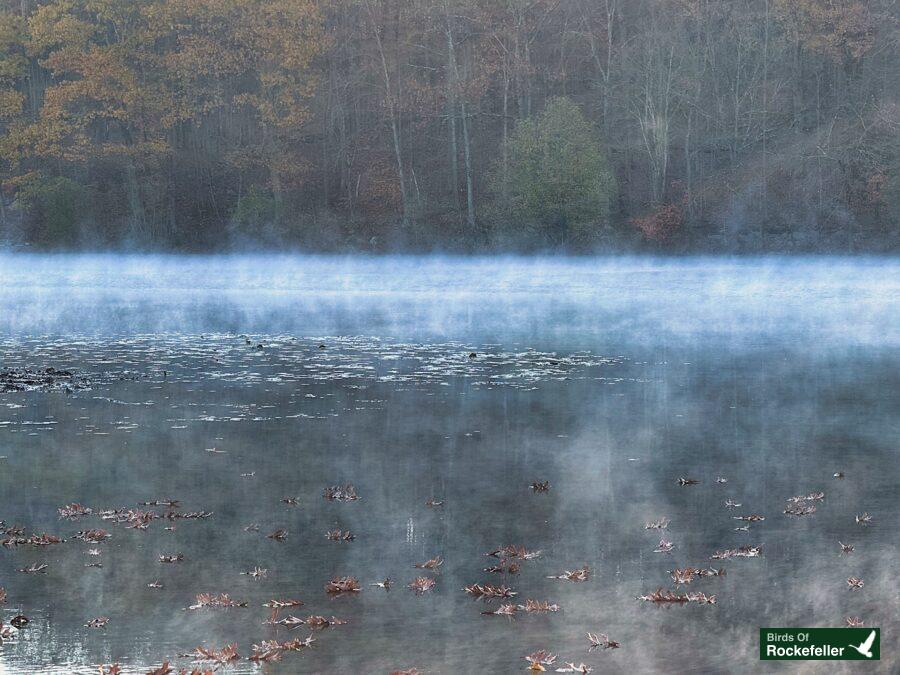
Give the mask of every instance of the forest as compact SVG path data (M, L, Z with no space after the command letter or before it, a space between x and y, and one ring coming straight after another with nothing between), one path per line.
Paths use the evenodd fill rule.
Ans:
M0 245L13 247L174 250L192 251L284 247L315 251L433 251L876 252L895 252L900 244L900 77L898 3L892 0L2 0L0 10Z

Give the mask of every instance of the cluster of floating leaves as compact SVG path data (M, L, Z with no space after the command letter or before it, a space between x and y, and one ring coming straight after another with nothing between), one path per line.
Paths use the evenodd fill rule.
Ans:
M736 558L754 558L762 556L762 546L745 545L736 548L717 551L711 556L712 559L717 560Z
M484 611L481 613L487 615L512 616L519 612L533 613L554 612L558 612L560 609L559 605L547 601L543 601L532 599L527 599L524 604L503 603L497 609L490 611Z
M478 583L464 587L465 592L477 599L487 600L490 599L508 599L518 594L510 588L502 584L495 586L489 583L485 584L476 584Z
M684 604L688 603L707 604L711 605L716 603L716 595L707 595L703 592L687 593L680 593L659 588L651 593L639 596L638 600L660 604Z
M343 486L332 486L324 488L324 499L331 501L355 501L359 499L358 495L355 488L351 483Z
M787 500L787 505L784 510L784 514L791 516L803 516L810 515L816 512L817 508L816 503L824 500L824 492L813 492L806 495L794 496Z
M336 530L331 530L326 533L326 539L333 541L352 542L356 537L348 530L334 529Z
M206 593L196 595L195 603L187 608L189 610L195 610L211 608L224 608L247 607L247 603L233 600L228 594L224 593L217 595Z
M360 583L357 578L350 576L344 576L342 577L335 577L325 584L325 592L331 594L338 594L356 592L361 591Z
M582 566L584 567L571 571L566 570L560 574L548 576L549 579L554 579L565 580L575 582L581 582L586 581L589 579L591 571L587 565Z
M7 368L0 371L0 393L20 392L41 390L42 391L61 389L67 391L71 391L88 388L91 384L89 379L70 370L62 370L50 367L39 370L28 368Z
M702 568L686 567L684 568L675 568L670 573L673 582L677 585L682 585L689 584L695 579L707 577L725 576L726 572L724 568L714 569L716 568Z

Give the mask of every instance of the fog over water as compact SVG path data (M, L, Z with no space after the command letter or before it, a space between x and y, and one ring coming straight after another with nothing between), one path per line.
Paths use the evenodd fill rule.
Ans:
M841 344L896 345L900 263L894 258L761 258L757 259L545 258L337 257L274 255L209 256L95 255L0 255L0 331L16 334L47 332L102 333L236 331L311 333L350 332L453 337L499 334L587 336L618 335L631 341L718 336L796 338L811 334Z
M265 672L382 673L415 666L424 673L523 671L525 655L542 648L601 672L896 672L893 643L900 621L896 589L900 413L900 262L890 258L685 259L70 255L0 255L0 368L61 368L86 377L89 387L0 392L0 520L68 539L51 547L9 546L0 551L0 585L9 593L0 620L26 613L32 624L0 647L0 673L97 673L97 664L117 662L139 674L195 649L236 643L243 658L262 640L309 636L311 629L264 626L272 598L300 598L305 604L280 616L333 615L349 623L315 632L315 646L265 666ZM850 662L772 662L760 667L757 639L760 626L841 626L854 617L883 630L881 662L861 668ZM56 508L76 501L98 511L164 499L181 500L180 511L210 511L208 519L152 520L145 532L88 515L76 522L59 519ZM559 612L502 617L481 614L499 605L471 599L462 587L487 582L511 586L520 604L531 598L559 604ZM500 560L483 554L508 544L542 551L515 575L483 571ZM635 598L661 588L716 595L716 604L661 607ZM668 572L686 566L725 568L727 573L676 587ZM186 610L196 594L224 592L248 607ZM334 575L358 576L362 592L329 598L322 587ZM784 515L789 498L824 491L809 516ZM323 500L325 486L354 484L358 502ZM762 545L760 557L712 560L714 552ZM607 633L621 648L589 651L585 632ZM101 527L113 536L92 546L71 538L79 530ZM546 578L587 564L592 572L584 583ZM405 587L418 575L436 579L436 587L419 597ZM439 554L445 561L435 572L413 567ZM350 529L354 541L329 541L325 532ZM181 563L161 564L157 555L183 553ZM396 582L389 592L369 585L388 576ZM667 530L645 529L645 522L669 518ZM241 575L256 566L269 570L264 580ZM110 617L106 629L84 627L98 616ZM278 527L289 533L282 543L265 536ZM670 553L654 552L663 537L675 545ZM863 589L848 590L850 576L864 579ZM533 492L530 483L546 480L549 492ZM45 574L16 571L43 562ZM244 659L232 672L257 672ZM750 526L736 516L764 515ZM855 545L842 555L838 541Z

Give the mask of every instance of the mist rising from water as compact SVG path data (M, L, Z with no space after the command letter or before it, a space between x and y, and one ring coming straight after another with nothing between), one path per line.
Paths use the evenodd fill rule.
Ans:
M900 294L900 262L892 258L666 258L366 257L275 255L267 254L210 256L87 254L4 254L0 256L0 333L11 335L55 333L90 334L126 334L160 332L226 332L316 334L382 333L403 337L513 336L531 338L564 332L569 336L607 334L637 340L716 338L814 340L840 344L897 345L896 319Z

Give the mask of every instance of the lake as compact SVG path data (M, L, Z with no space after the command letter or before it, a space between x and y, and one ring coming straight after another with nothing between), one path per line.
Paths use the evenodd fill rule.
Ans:
M865 672L895 672L900 661L891 646L900 624L897 596L900 262L890 258L514 258L0 254L0 493L6 544L0 552L1 621L24 614L30 622L0 645L0 673L97 673L99 664L119 663L125 673L204 665L195 649L238 645L228 672L384 673L415 668L424 673L523 671L538 649L558 655L548 672L572 663L610 672L857 672L853 662L759 662L759 627L845 626L850 618L882 629L884 653ZM329 594L324 587L334 577L355 577L361 590ZM268 646L271 662L248 662L256 645L297 639L291 648ZM501 599L472 597L473 584L509 588ZM270 614L270 601L297 599L304 604ZM419 594L407 586L420 576L436 583ZM592 649L587 632L613 640ZM307 625L316 616L347 623Z

